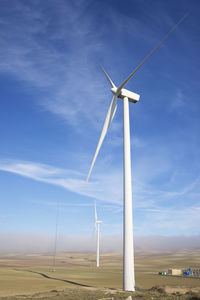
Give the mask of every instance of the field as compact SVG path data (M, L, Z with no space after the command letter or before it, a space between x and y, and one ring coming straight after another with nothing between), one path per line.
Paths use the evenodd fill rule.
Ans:
M10 254L0 256L0 297L8 299L34 299L38 298L49 299L124 299L131 294L122 292L122 254L101 254L101 265L98 270L95 266L95 254L63 253L57 256L56 265L56 271L52 271L53 258L48 254ZM136 279L137 293L132 294L132 298L149 299L199 299L196 294L200 294L200 279L157 275L158 271L167 270L170 268L187 268L190 266L200 266L200 251L194 252L185 252L158 254L152 254L136 253L135 261L136 265ZM196 295L190 297L190 290ZM180 295L187 293L184 297Z

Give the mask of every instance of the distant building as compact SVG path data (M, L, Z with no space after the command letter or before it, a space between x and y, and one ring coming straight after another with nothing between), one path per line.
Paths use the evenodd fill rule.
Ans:
M169 269L168 271L168 275L182 275L182 270L180 269Z
M200 267L191 267L187 269L169 269L168 272L162 271L158 272L159 275L167 275L178 276L189 277L193 277L200 278Z
M200 277L200 268L193 268L192 266L191 271L191 276L196 277Z

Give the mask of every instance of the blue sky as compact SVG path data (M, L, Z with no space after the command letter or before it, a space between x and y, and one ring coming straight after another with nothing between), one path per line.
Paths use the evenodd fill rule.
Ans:
M59 232L66 235L89 236L93 233L94 210L93 204L96 199L99 218L103 220L102 233L109 235L122 234L122 211L123 193L122 189L123 151L122 104L118 98L118 110L103 145L93 170L90 182L86 187L84 183L93 157L104 120L111 98L110 87L98 65L102 64L116 85L120 84L185 13L189 11L189 15L158 51L154 54L128 83L127 88L141 95L140 102L130 105L133 187L134 231L137 236L154 235L188 235L199 234L200 196L200 141L199 137L200 125L199 81L200 23L200 4L198 0L166 1L162 0L90 1L85 0L65 1L44 1L0 0L0 84L1 88L0 115L0 189L1 193L0 232L52 234L55 230L56 206L60 202Z

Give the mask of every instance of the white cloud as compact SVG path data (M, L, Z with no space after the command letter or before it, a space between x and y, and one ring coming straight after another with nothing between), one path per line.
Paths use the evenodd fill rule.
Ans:
M9 12L13 14L12 22L8 22L2 13L1 20L3 25L0 36L1 49L0 54L1 61L0 65L2 73L8 73L16 79L26 82L28 88L37 87L37 92L41 90L40 97L37 103L47 110L62 117L72 125L76 125L85 118L90 120L93 124L97 124L97 120L102 116L102 100L106 99L105 94L103 91L105 80L96 62L91 61L95 53L99 53L102 49L101 42L99 37L100 33L92 31L92 16L82 18L80 26L77 27L78 20L87 5L86 1L62 2L56 7L56 11L59 16L53 20L54 27L50 29L52 20L47 18L43 9L36 5L32 5L15 0L11 9L9 6ZM88 99L96 99L92 102L87 106Z
M171 106L171 110L176 110L183 106L184 106L185 102L184 95L183 91L181 89L177 89L176 95L173 98L172 96Z
M199 230L197 226L199 218L199 204L197 200L197 193L199 199L200 193L198 195L199 178L176 190L170 186L164 189L160 189L152 183L138 180L137 175L133 181L133 198L134 226L135 232L140 235L156 233L169 234L189 234L192 232L199 235ZM122 214L123 193L122 186L122 170L117 169L100 173L96 172L97 175L92 178L94 178L87 186L85 183L85 174L79 172L57 168L48 165L32 162L9 160L0 160L0 170L15 174L48 184L57 185L71 192L84 196L99 200L104 202L104 209L108 211L112 210L112 214ZM60 207L63 209L67 206L74 206L74 203L60 203ZM43 202L37 204L50 205L55 205L55 203ZM160 170L158 170L157 176L160 176ZM83 206L79 202L77 206ZM145 168L143 171L146 172Z
M70 2L60 1L55 10L48 19L42 5L40 6L16 0L12 2L12 8L8 7L9 13L12 13L12 23L7 20L7 10L4 17L3 13L0 20L2 25L0 36L1 49L0 50L1 72L9 74L18 80L23 80L29 88L37 87L40 97L37 102L44 109L53 113L61 117L72 125L80 129L77 125L85 119L100 128L101 126L97 120L103 120L111 97L106 80L97 65L97 59L103 59L105 63L109 64L110 53L107 55L107 49L110 45L106 44L103 38L107 30L106 25L102 24L98 30L94 30L95 21L93 15L88 12L87 7L87 1L76 1ZM106 9L110 16L109 21L111 27L115 28L116 33L120 34L120 32L125 30L129 36L134 36L143 43L144 39L152 43L152 38L157 39L154 28L135 18L125 16L108 5L104 7L99 6L102 10ZM115 66L113 69L118 78L120 77L119 73L115 71ZM103 104L106 100L107 105Z
M150 235L155 232L165 235L186 234L184 235L196 234L200 234L200 230L196 225L199 219L199 212L198 207L194 206L189 206L185 207L180 205L175 204L173 206L166 207L166 206L155 205L155 209L141 208L141 211L143 215L143 219L141 220L139 219L135 222L137 227L137 235Z
M45 183L57 185L71 191L96 198L107 202L111 202L121 204L122 184L122 170L117 168L116 168L103 172L104 167L99 169L102 171L95 173L98 174L93 176L93 180L86 185L85 182L86 174L77 171L66 169L57 168L49 165L27 161L9 160L2 160L0 162L0 170L20 175L34 180L43 182ZM164 167L159 163L156 168L154 166L154 171L150 173L149 169L153 169L153 165L157 159L150 156L151 164L146 159L140 167L140 173L138 170L138 166L136 166L136 172L134 173L133 186L133 193L137 200L138 207L143 207L147 205L146 200L148 199L149 204L155 203L158 199L162 200L189 195L187 196L197 195L200 180L199 177L181 188L174 190L166 189L159 189L151 183L152 179L157 176L159 177L161 173L166 171L170 166ZM148 181L144 175L142 182L142 173L148 173ZM107 159L104 163L107 164Z
M121 191L121 184L119 174L113 171L105 175L99 176L92 182L86 183L86 175L75 171L56 168L48 165L31 162L10 160L0 160L0 170L5 171L16 174L38 181L59 186L75 193L87 196L101 200L107 202L121 204L121 197L119 191ZM111 183L115 182L116 186Z

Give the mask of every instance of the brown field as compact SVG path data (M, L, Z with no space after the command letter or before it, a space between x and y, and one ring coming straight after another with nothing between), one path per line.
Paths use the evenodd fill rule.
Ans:
M52 257L48 254L10 254L0 256L0 297L4 297L20 295L26 295L24 296L12 297L8 299L36 299L34 298L53 299L124 299L131 293L125 293L121 291L122 287L122 254L101 254L101 265L98 270L95 266L95 255L86 253L82 254L76 253L62 253L57 255L56 266L56 271L52 272ZM157 254L152 254L136 253L135 259L136 267L136 279L137 293L132 294L132 298L149 299L198 299L197 294L200 294L200 279L157 275L158 271L166 271L170 268L187 268L190 266L200 266L200 251ZM189 290L196 294L190 298ZM185 297L180 295L185 293Z

